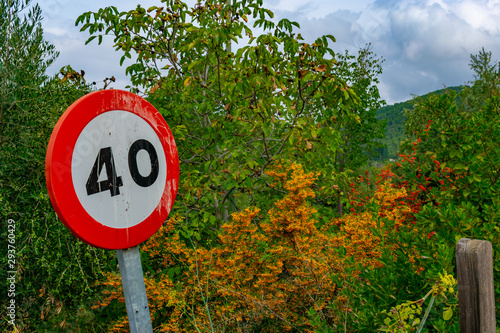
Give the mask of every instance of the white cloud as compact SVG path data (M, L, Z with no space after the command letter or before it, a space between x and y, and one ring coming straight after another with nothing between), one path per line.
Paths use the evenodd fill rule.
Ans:
M500 58L500 0L363 0L359 1L331 0L264 0L264 6L274 11L277 20L284 17L298 22L301 26L300 32L308 42L324 34L332 34L338 39L332 48L339 53L346 49L354 53L367 43L371 43L374 52L385 59L380 88L383 97L390 102L401 101L413 94L421 94L440 88L445 84L449 86L461 84L473 78L468 66L470 53L476 54L482 47L492 51L494 59ZM160 0L91 0L83 1L61 0L39 0L45 17L43 24L47 38L60 52L60 57L54 66L54 72L64 65L70 64L76 69L85 69L89 81L98 80L114 74L121 82L128 82L124 75L124 68L119 66L120 53L114 51L111 38L104 38L104 45L99 46L94 42L84 47L88 34L79 32L79 27L74 26L75 18L83 12L111 5L117 6L119 10L127 10L135 7L139 1L145 7L158 4ZM198 1L188 0L188 5L192 6Z
M388 13L385 20L379 27L380 34L373 34L372 44L376 53L387 59L384 65L384 73L382 77L383 87L381 91L390 102L402 100L411 94L421 94L447 86L463 84L473 78L468 66L470 55L478 52L482 47L493 52L494 58L500 58L500 1L473 1L469 0L447 1L430 1L377 1L370 9L376 13Z
M483 30L487 32L497 34L500 30L500 21L498 20L500 13L500 6L498 1L469 1L463 1L457 4L455 10L456 14L466 22L473 28Z
M50 35L56 37L61 37L67 35L68 31L65 29L59 27L55 27L55 26L53 27L49 27L44 29L44 33L47 35Z
M367 43L371 43L374 52L386 60L383 65L384 71L381 80L380 90L383 97L391 103L407 99L413 94L423 94L443 87L463 84L473 78L468 66L471 54L477 53L482 47L493 52L494 57L500 58L500 0L386 0L339 2L334 0L324 6L322 0L313 5L310 1L286 0L265 1L264 5L270 4L278 19L284 17L297 21L301 24L301 33L308 41L325 34L333 34L338 42L332 47L337 51L347 49L353 53Z
M301 0L265 0L264 3L269 9L298 14L303 17L310 19L316 18L323 18L330 14L340 10L346 10L356 12L360 12L366 9L366 7L374 0L359 0L355 1L335 0L311 0L307 1Z
M390 19L393 32L393 36L399 43L402 50L407 56L409 60L418 61L428 57L432 59L442 59L460 56L465 52L476 52L483 44L492 44L490 38L498 39L499 36L492 36L487 31L472 25L463 19L459 14L459 10L466 1L462 3L456 3L456 6L441 5L436 2L422 5L410 5L404 8L392 11Z

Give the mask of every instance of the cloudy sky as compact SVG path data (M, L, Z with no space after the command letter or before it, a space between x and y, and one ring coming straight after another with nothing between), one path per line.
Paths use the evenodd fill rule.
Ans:
M264 6L274 11L276 20L286 17L301 24L300 32L307 41L312 41L323 34L333 34L338 42L332 48L339 53L346 49L353 53L370 42L374 53L385 60L379 88L382 96L389 104L406 100L413 95L419 95L448 86L461 85L473 79L469 66L470 54L477 54L483 46L487 51L492 51L494 59L500 59L500 0L310 0L264 0ZM88 0L84 1L62 0L38 0L44 14L43 25L46 39L56 46L61 55L52 67L54 74L63 66L69 64L76 70L85 69L87 81L99 81L114 74L118 80L114 87L123 88L128 84L124 67L119 66L120 54L114 51L110 37L99 46L94 42L85 47L84 43L89 34L80 32L74 23L79 14L112 5L123 11L135 8L139 1L143 7L160 4L160 0ZM196 0L187 0L187 4L195 4Z

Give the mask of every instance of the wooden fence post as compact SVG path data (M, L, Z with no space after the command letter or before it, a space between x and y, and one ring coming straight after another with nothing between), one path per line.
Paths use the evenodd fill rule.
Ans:
M458 289L459 311L460 333L496 333L495 305L493 275L492 246L490 242L481 240L473 240L465 238L459 240L456 247L456 254Z

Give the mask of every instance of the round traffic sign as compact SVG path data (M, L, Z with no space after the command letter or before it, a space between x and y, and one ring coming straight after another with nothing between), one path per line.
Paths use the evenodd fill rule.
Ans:
M68 108L59 120L54 129L49 142L46 159L46 179L50 199L61 221L81 240L94 246L107 249L124 249L132 247L148 239L161 225L166 219L172 207L177 191L179 176L179 165L176 144L167 123L155 108L143 98L129 92L118 90L104 90L91 93L79 99Z

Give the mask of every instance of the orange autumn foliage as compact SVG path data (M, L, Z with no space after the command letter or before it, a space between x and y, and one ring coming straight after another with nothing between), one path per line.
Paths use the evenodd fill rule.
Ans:
M387 184L380 185L372 200L379 208L379 215L375 216L370 212L346 215L319 228L315 217L316 211L309 201L315 197L312 187L318 174L305 172L301 165L280 163L266 174L272 179L271 186L285 193L265 215L255 206L232 215L232 219L220 227L219 234L219 244L211 248L194 247L190 241L186 244L175 230L175 226L181 219L176 216L172 217L142 248L149 258L155 258L164 269L179 267L179 274L167 274L160 269L156 274L146 274L145 278L153 327L165 332L222 331L240 332L259 331L271 332L296 330L313 333L315 326L307 312L313 308L323 321L332 326L341 326L342 314L349 310L346 296L339 296L339 287L334 283L333 274L346 279L346 265L350 264L349 258L353 257L355 262L365 267L381 267L379 260L381 239L373 234L372 230L385 221L392 220L396 228L402 225L406 211L396 203L405 198L404 189L395 189ZM107 287L106 296L97 306L108 306L112 300L124 301L118 276L110 275L108 281L102 284ZM115 332L126 331L126 319L121 318L110 329ZM346 256L338 254L341 247L345 249ZM337 225L336 232L330 231Z
M374 235L373 230L379 230L382 237L390 231L384 226L387 222L396 230L404 224L407 216L411 209L404 204L407 194L405 189L395 189L387 180L378 186L370 201L377 209L376 214L371 211L364 211L359 213L353 212L331 222L340 226L340 231L334 238L340 246L344 247L346 254L344 260L348 258L354 258L354 261L365 267L380 267L382 264L377 260L381 254L381 237ZM384 245L394 248L397 244L386 244ZM332 226L328 224L322 229L327 230Z

